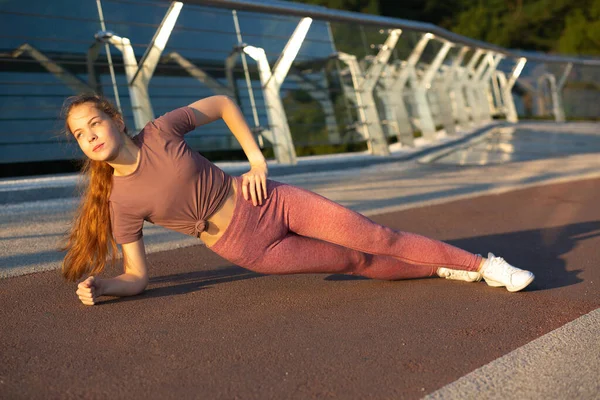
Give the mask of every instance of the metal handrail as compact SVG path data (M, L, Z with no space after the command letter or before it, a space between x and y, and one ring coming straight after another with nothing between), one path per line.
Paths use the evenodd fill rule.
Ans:
M525 57L529 61L536 61L550 63L570 63L588 66L600 66L600 58L553 55L537 52L508 49L454 33L433 24L382 16L339 10L330 9L322 6L309 5L285 1L269 0L183 0L183 3L271 14L278 14L293 15L299 17L309 17L319 20L353 23L376 26L380 28L397 28L430 33L450 41L468 46L490 50L511 57L518 58Z

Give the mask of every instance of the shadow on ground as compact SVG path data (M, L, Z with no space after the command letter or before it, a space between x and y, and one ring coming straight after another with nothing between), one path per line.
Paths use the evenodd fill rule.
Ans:
M600 236L600 221L590 221L549 228L539 229L453 240L446 241L458 247L487 256L487 252L491 251L497 256L501 256L515 266L532 271L536 277L535 281L527 288L528 291L537 290L544 290L569 286L583 281L578 275L583 270L575 266L567 267L563 257L577 246L580 241Z
M592 221L555 227L451 240L445 241L450 244L486 256L488 251L492 251L497 256L501 256L514 265L532 271L536 276L536 280L525 290L530 291L545 290L573 285L583 281L578 276L582 269L567 269L563 256L570 251L581 241L600 236L600 221ZM138 296L108 300L101 303L103 304L185 294L209 288L214 285L241 280L252 279L266 276L232 265L208 271L204 270L154 277L150 281L150 288ZM343 281L366 280L368 278L337 274L326 276L327 281Z
M255 278L263 276L263 275L235 266L229 266L221 268L207 271L203 270L171 275L160 276L151 278L149 283L150 287L142 294L137 296L120 298L116 298L99 303L104 305L116 302L138 300L186 294L209 288L213 285L230 282Z

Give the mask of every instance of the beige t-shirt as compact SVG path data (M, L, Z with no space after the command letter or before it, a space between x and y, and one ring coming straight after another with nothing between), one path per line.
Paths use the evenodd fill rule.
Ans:
M187 145L183 138L184 134L196 128L194 112L190 107L182 107L166 114L147 124L138 135L132 138L134 143L141 149L138 167L132 174L125 176L113 176L111 193L109 198L112 232L118 244L134 242L142 237L143 220L186 234L198 237L206 227L206 219L212 215L226 199L231 183L231 177Z

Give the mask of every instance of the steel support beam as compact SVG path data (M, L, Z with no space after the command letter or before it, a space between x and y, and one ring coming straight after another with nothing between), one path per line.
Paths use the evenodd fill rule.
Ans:
M456 126L455 109L456 105L452 88L452 82L455 81L461 63L468 49L464 47L462 47L450 66L443 72L437 88L437 91L442 121L446 134L451 135L456 134Z
M556 122L565 122L565 116L563 100L562 92L567 79L572 69L573 63L568 63L559 81L552 92L553 98L553 109Z
M454 44L446 41L440 50L436 55L434 59L425 72L421 80L413 91L414 93L417 111L420 117L420 122L422 134L425 139L431 141L435 140L436 128L431 111L427 96L428 92L431 88L433 79L438 72L443 61ZM452 121L445 121L445 125L452 126L450 129L454 133L454 125Z
M483 114L483 106L481 104L488 101L482 95L482 89L481 89L483 77L486 71L490 69L494 56L492 52L487 52L483 57L474 74L471 80L469 87L473 92L474 99L475 99L473 111L473 119L478 123L484 122L485 118Z
M467 105L471 122L473 124L477 124L476 113L477 101L475 93L473 89L472 90L473 83L476 79L477 72L475 69L476 62L477 63L485 53L482 49L476 49L474 53L467 64L465 73L464 78L464 85L463 89L466 95L467 101ZM483 59L481 64L484 64Z
M304 40L312 22L311 18L302 18L271 71L264 49L246 45L242 50L257 62L258 69L267 109L267 114L269 121L269 127L272 133L271 138L267 137L272 143L277 161L282 164L293 165L297 163L296 154L287 118L280 95L280 88Z
M483 74L490 65L490 58L493 58L493 52L487 52L482 58L476 69L474 69L467 87L467 95L469 95L471 116L473 124L478 125L484 122L485 117L482 112L482 102L488 100L482 99L481 92L481 82Z
M509 106L508 103L509 99L506 98L506 96L505 89L508 83L508 81L504 72L498 71L497 75L500 88L501 103L502 103L501 113L508 119L508 110Z
M69 72L35 48L26 42L20 46L10 54L14 58L18 58L24 53L25 53L38 62L51 73L76 93L79 93L88 91L92 91L92 88L74 75Z
M449 91L450 103L453 110L453 116L461 127L466 127L468 124L468 117L466 111L466 102L463 89L464 85L462 81L466 69L462 66L465 56L469 49L468 47L463 46L454 61L445 78L445 84Z
M514 123L518 122L518 117L512 94L512 89L517 80L521 73L527 61L527 58L520 58L519 60L513 68L509 78L507 82L501 81L503 97L503 101L505 106L505 111L507 120ZM504 77L504 75L500 75L500 77Z
M487 68L478 82L478 92L477 96L479 99L479 117L482 122L489 122L491 119L491 115L493 107L493 98L491 98L491 76L496 70L499 63L504 56L500 54L493 55L489 52L486 57L487 63Z
M430 34L424 34L421 38L409 56L406 62L398 72L395 85L395 90L402 90L405 88L406 84L411 77L416 77L415 67L428 43L434 36Z
M545 83L548 82L548 88L550 96L550 101L552 104L552 114L556 117L556 108L557 89L556 80L555 76L551 73L545 73L538 78L538 91L540 98L544 105L543 110L543 114L545 114L547 110L546 107L546 101L547 99L545 91Z
M492 78L493 100L494 98L493 107L493 113L496 114L502 109L504 105L499 83L499 79L500 79L498 75L504 73L501 71L496 71L492 74Z
M383 103L383 110L384 120L382 120L382 128L384 129L386 137L392 136L396 136L401 144L412 146L413 142L412 129L406 111L402 122L404 124L401 128L399 121L399 116L397 112L397 106L396 101L401 101L404 107L404 103L391 91L394 81L394 66L388 64L385 69L376 87L377 96ZM410 133L409 137L405 138L402 137L402 132Z
M102 41L107 41L122 52L134 119L136 131L142 129L146 123L154 119L154 115L148 93L148 85L178 17L180 13L183 3L179 2L172 2L167 11L145 54L138 65L130 40L127 38L122 38L109 32L100 32L96 35L96 39Z
M357 108L359 120L359 131L367 141L370 153L374 155L389 155L389 148L382 127L381 122L374 98L374 90L382 74L402 32L401 30L397 29L391 31L388 37L367 71L363 74L362 70L355 56L344 53L338 53L339 59L348 65L351 74L355 96L348 97L354 101Z
M202 83L214 93L216 94L225 95L233 98L235 97L234 92L231 88L224 85L209 75L177 52L172 52L161 58L161 63L168 63L169 61L173 61L177 63L193 77Z
M135 74L129 83L134 86L137 80L141 80L147 85L151 78L160 59L162 53L170 37L183 5L182 2L172 1L153 38L141 59Z
M356 108L356 113L358 118L357 131L367 143L370 143L372 134L377 134L377 130L370 131L365 109L364 98L361 89L362 70L355 56L341 52L337 52L337 57L348 66L348 70L352 81L352 88L342 82L342 85L346 98L352 102ZM374 101L372 107L375 107Z
M435 127L427 100L423 93L419 93L420 84L416 72L416 65L421 57L425 48L434 35L426 32L421 38L409 56L403 68L399 70L396 80L392 90L399 98L397 110L397 115L401 118L406 111L404 100L407 93L405 90L407 82L411 79L413 90L409 92L415 98L417 116L423 136L430 139L435 135Z
M131 104L134 118L135 129L140 130L144 127L146 123L154 119L154 115L150 101L147 86L141 81L137 81L136 85L131 84L133 78L138 70L137 61L129 38L123 38L113 35L106 39L111 44L115 46L118 50L122 52L125 72L127 78Z

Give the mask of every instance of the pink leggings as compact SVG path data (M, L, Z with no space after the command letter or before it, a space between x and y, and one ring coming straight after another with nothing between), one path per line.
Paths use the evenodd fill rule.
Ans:
M262 206L254 206L241 195L241 178L235 178L239 189L235 211L231 223L223 235L210 249L222 257L242 267L264 274L322 273L340 273L358 275L376 279L393 280L435 276L438 267L476 271L483 258L453 246L415 234L396 231L375 223L364 216L312 192L268 179L268 197Z

